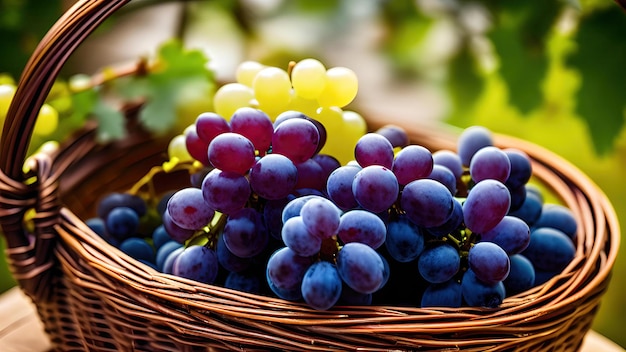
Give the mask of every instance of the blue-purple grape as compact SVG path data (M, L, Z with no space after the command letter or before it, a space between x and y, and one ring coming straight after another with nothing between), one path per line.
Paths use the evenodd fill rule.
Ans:
M284 224L281 233L282 239L286 246L292 250L297 254L304 257L313 255L318 253L320 250L322 242L322 238L311 233L307 229L302 216L298 216L288 219Z
M356 291L362 293L372 293L378 290L384 282L385 272L385 266L381 257L374 249L364 244L356 242L351 242L343 246L337 255L337 268L341 277L346 284Z
M523 203L516 209L510 211L509 215L522 219L525 222L531 227L537 222L541 215L543 207L543 199L534 192L528 190L530 189L526 186L525 188L526 194Z
M269 239L269 234L262 220L262 217L259 212L252 208L244 208L234 213L229 215L222 235L227 248L234 254L243 258L249 258L255 256L263 251L267 246Z
M445 167L449 169L453 174L457 180L460 180L464 172L463 165L460 158L458 154L450 150L443 149L433 152L432 156L434 165L440 165Z
M514 189L526 185L532 175L532 165L529 156L523 151L513 148L508 148L503 150L509 159L511 167L509 176L504 184L511 189Z
M494 179L504 183L509 177L511 169L511 166L509 158L500 148L493 146L488 146L482 148L475 153L472 158L469 167L470 175L475 182L479 182L488 179Z
M122 207L132 208L137 214L139 218L145 215L147 211L147 206L144 200L139 196L128 193L113 192L108 194L98 202L97 211L97 216L103 219L106 219L110 211L115 208Z
M227 121L221 116L213 112L204 112L197 117L195 121L196 133L198 137L204 141L208 145L217 135L231 131L230 127Z
M462 225L463 221L463 213L462 204L455 198L453 198L453 210L449 217L442 225L431 227L425 228L426 231L437 238L441 238L451 233L457 229Z
M229 214L244 208L249 199L251 194L251 190L249 182L246 177L239 173L224 171L218 169L214 169L207 174L203 181L201 186L203 198L210 208L225 214Z
M306 188L320 190L320 191L325 189L326 181L322 167L313 159L308 159L304 161L296 164L295 164L297 171L298 176L296 185L293 187L296 189L301 189Z
M175 241L170 240L170 241L164 244L157 250L155 262L156 266L159 271L163 271L165 262L169 255L176 250L183 247L183 245Z
M232 132L238 133L247 138L253 144L255 149L259 151L260 155L264 155L270 147L271 144L274 127L272 122L267 114L261 110L248 107L241 107L234 112L230 119L230 124Z
M530 241L530 227L522 220L512 216L505 216L494 228L481 234L481 241L487 241L492 242L500 246L509 255L521 253L528 245Z
M282 247L273 253L268 260L266 269L268 282L270 282L279 289L287 290L297 289L300 293L302 280L307 270L312 263L309 258L300 256L287 247Z
M527 258L520 254L510 255L510 271L508 276L503 282L508 296L512 296L525 291L535 286L535 270L531 262Z
M217 276L219 268L217 257L214 251L204 246L193 245L186 248L179 254L174 263L172 270L173 274L181 277L191 279L203 283L213 283Z
M404 216L387 223L387 233L385 242L385 246L390 256L395 260L403 263L410 262L418 258L424 249L425 240L421 229L416 225L411 222Z
M268 154L260 159L251 169L249 177L249 181L253 191L261 197L268 199L279 199L287 197L292 191L297 183L297 169L293 162L285 156L280 154Z
M470 306L477 307L496 308L502 304L502 302L506 296L506 291L503 283L499 282L494 284L487 284L478 279L472 269L468 269L464 274L461 283L462 293L464 301Z
M381 218L371 212L358 209L345 212L340 218L337 231L337 236L343 243L358 242L365 244L375 249L379 248L385 241L387 230L385 224Z
M311 199L302 206L300 213L303 222L308 232L322 240L330 237L337 233L340 223L341 210L334 205L334 203L326 198L313 196Z
M457 140L457 152L464 166L469 166L471 159L477 151L484 147L493 145L493 139L491 131L484 127L480 126L472 126L463 130L463 131L459 136Z
M415 180L429 176L433 169L433 158L431 152L423 146L413 145L409 145L400 150L395 156L393 161L392 170L396 176L400 185L405 185Z
M121 206L122 207L117 207L109 211L105 220L106 232L119 241L126 239L135 235L139 227L139 217L135 211L129 207Z
M354 197L360 206L365 209L375 213L379 213L390 208L397 199L399 192L399 184L393 172L388 168L378 165L372 165L363 168L355 175L352 186Z
M576 249L571 239L566 234L559 230L542 226L541 228L535 228L531 233L530 242L527 248L521 253L530 260L538 271L544 271L555 272L562 271L573 259L576 253Z
M578 227L576 219L572 211L568 208L562 205L556 204L544 204L542 208L541 214L538 219L533 225L535 227L547 227L556 229L561 231L573 240L576 236Z
M310 266L303 277L301 288L304 301L311 307L318 310L327 310L334 306L340 298L342 289L342 281L336 267L332 264L326 261L318 261Z
M252 262L252 258L243 258L236 255L231 252L226 245L224 241L224 236L219 236L217 242L215 249L219 264L225 269L230 272L241 272L251 267Z
M392 125L385 125L375 131L375 133L379 134L385 137L391 144L395 148L403 148L409 145L410 143L409 137L404 129L398 126Z
M356 165L345 165L347 166L342 166L334 170L329 176L327 180L326 189L329 197L338 207L344 211L358 207L358 203L355 198L352 188L353 181L356 175L362 168Z
M388 139L381 135L376 133L367 133L358 140L354 149L355 159L360 166L364 168L368 166L376 165L391 169L393 164L394 156L393 146Z
M167 212L174 223L183 229L192 230L200 229L210 223L213 218L215 211L205 202L202 190L197 188L188 187L180 190L170 197L167 206Z
M420 179L407 184L404 188L401 195L401 205L407 215L408 219L419 226L426 227L433 227L440 226L446 222L453 212L453 198L451 193L444 185L437 181L429 179Z
M255 163L255 148L252 142L247 138L240 134L232 132L228 132L217 135L211 142L208 147L208 158L211 165L221 170L237 173L243 175L247 174L249 170Z
M469 266L480 281L489 284L495 284L504 280L508 276L510 269L510 263L508 255L501 247L494 243L490 242L479 242L470 248L468 256L468 262Z
M146 239L135 237L131 237L121 242L119 247L123 252L137 260L143 260L151 263L155 263L155 252L154 247L145 240Z
M313 122L304 119L292 118L282 122L275 127L272 139L272 152L283 155L290 159L295 164L303 162L312 157L318 149L320 141L320 134L318 129Z
M456 195L457 191L457 180L454 174L446 167L439 165L434 165L430 173L427 177L430 179L437 181L444 185L449 191L452 195Z
M463 303L462 288L460 283L453 279L452 279L445 282L428 285L424 291L421 300L421 308L436 307L443 307L456 308L461 307Z
M461 263L460 256L457 249L451 245L446 243L438 243L438 244L430 246L424 249L418 259L418 270L421 276L427 281L431 283L440 283L445 282L451 279L459 272Z
M472 232L481 233L485 232L496 226L509 211L511 199L509 191L504 184L496 180L488 179L477 183L470 191L465 202L463 204L464 223Z

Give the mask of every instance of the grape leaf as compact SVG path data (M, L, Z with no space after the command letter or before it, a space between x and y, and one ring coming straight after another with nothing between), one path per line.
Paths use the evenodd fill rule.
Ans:
M485 85L484 78L478 73L474 58L467 45L464 45L455 57L450 62L449 71L449 78L447 83L450 96L456 111L462 111L471 108L481 94Z
M98 122L98 130L97 137L100 142L106 142L123 138L126 134L125 123L125 117L120 111L105 103L102 99L98 99L93 108L93 114Z
M546 39L553 25L562 6L558 1L539 1L521 2L515 1L499 2L489 7L496 18L494 27L488 34L494 45L500 61L500 74L507 83L511 103L524 113L526 113L542 104L543 98L540 87L548 68L548 58L546 52Z
M613 149L614 144L624 125L626 102L626 94L622 88L626 79L626 71L623 66L626 61L626 46L622 45L623 35L626 31L626 14L614 7L600 11L596 11L582 18L576 37L578 45L567 61L568 64L578 68L582 77L582 85L577 94L577 113L587 122L596 151L600 154L605 154Z

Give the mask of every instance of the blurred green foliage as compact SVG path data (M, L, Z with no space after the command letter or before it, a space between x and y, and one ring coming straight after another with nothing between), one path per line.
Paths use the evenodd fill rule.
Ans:
M333 47L321 45L346 32L361 19L348 9L357 6L373 9L377 24L385 28L381 41L374 46L378 55L388 62L396 82L414 81L445 93L447 106L444 121L460 128L480 123L496 132L519 137L543 146L570 161L593 179L608 196L617 210L621 224L626 224L626 170L623 166L626 161L626 94L623 88L626 77L626 44L621 40L626 30L626 14L614 3L603 0L522 1L466 0L453 1L421 0L322 1L308 0L276 1L264 6L254 1L223 0L210 3L221 8L220 16L229 17L239 28L228 28L243 34L244 57L279 66L306 56L316 56L324 61ZM0 71L19 72L37 40L50 25L50 19L58 15L58 1L34 1L2 0L0 10L0 46L6 54L1 62ZM626 300L621 291L626 290L626 261L619 254L611 285L594 323L594 329L626 348L626 336L622 333L626 315ZM261 24L282 16L296 17L294 32L301 31L307 36L299 41L310 44L286 49ZM201 22L197 16L202 2L191 2L186 18ZM443 28L452 44L431 38ZM38 21L26 20L27 16L40 16ZM184 39L189 33L183 30L179 34ZM16 18L9 14L19 12Z

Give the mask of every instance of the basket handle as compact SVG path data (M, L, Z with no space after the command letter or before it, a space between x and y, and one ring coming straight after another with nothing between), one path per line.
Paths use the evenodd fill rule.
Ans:
M51 177L52 173L52 160L44 155L38 157L32 166L37 177L35 182L25 182L27 176L22 171L37 116L55 80L66 61L87 36L106 19L130 0L79 0L59 18L40 42L27 63L18 82L16 91L5 120L0 141L0 223L6 240L8 260L14 276L25 292L35 299L45 299L51 288L47 281L50 275L50 269L53 265L52 257L53 245L56 236L51 228L58 219L59 210L55 177ZM35 220L35 238L30 238L24 228L23 219L28 208L34 208L38 214Z

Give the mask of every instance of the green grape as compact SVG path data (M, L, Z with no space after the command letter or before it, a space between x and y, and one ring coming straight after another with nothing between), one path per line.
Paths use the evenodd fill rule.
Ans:
M194 159L189 153L187 149L185 140L185 136L181 134L173 137L169 143L168 148L168 156L170 160L177 158L180 162L193 161Z
M239 83L228 83L219 88L215 94L213 99L214 109L217 114L223 117L227 120L229 120L233 113L238 109L242 107L247 107L251 106L251 103L254 98L253 91L246 85Z
M291 95L291 82L289 76L285 70L275 67L268 67L261 70L255 77L253 81L253 85L254 95L258 103L260 108L270 115L274 115L277 111L284 111L287 109Z
M0 121L3 121L7 113L12 100L15 93L16 87L12 84L2 84L0 87Z
M358 89L358 80L355 72L348 68L342 67L334 67L326 71L327 79L326 86L318 98L319 106L326 107L334 106L339 107L343 107L349 104L356 97Z
M244 61L237 66L236 73L236 82L251 87L255 77L261 70L265 68L265 66L258 62L254 61Z
M334 107L322 107L324 108L319 108L318 113L313 117L325 126L327 133L327 139L325 145L320 151L321 154L329 154L333 156L343 165L354 159L353 149L346 144L345 135L345 129L343 117L343 112L340 108Z
M305 59L295 64L291 73L291 79L296 95L306 99L317 99L324 89L327 81L326 69L322 63L315 59Z
M350 150L354 150L357 143L360 138L367 133L367 124L364 118L358 113L354 111L344 111L342 115L343 125L343 129L345 138L346 148L350 148Z
M59 114L55 108L48 104L44 104L41 108L38 115L37 120L34 127L33 134L41 136L46 136L50 134L55 131L58 125L59 118Z
M298 111L310 117L314 117L317 115L317 111L319 107L317 100L311 99L306 99L299 96L294 92L290 100L287 110Z

